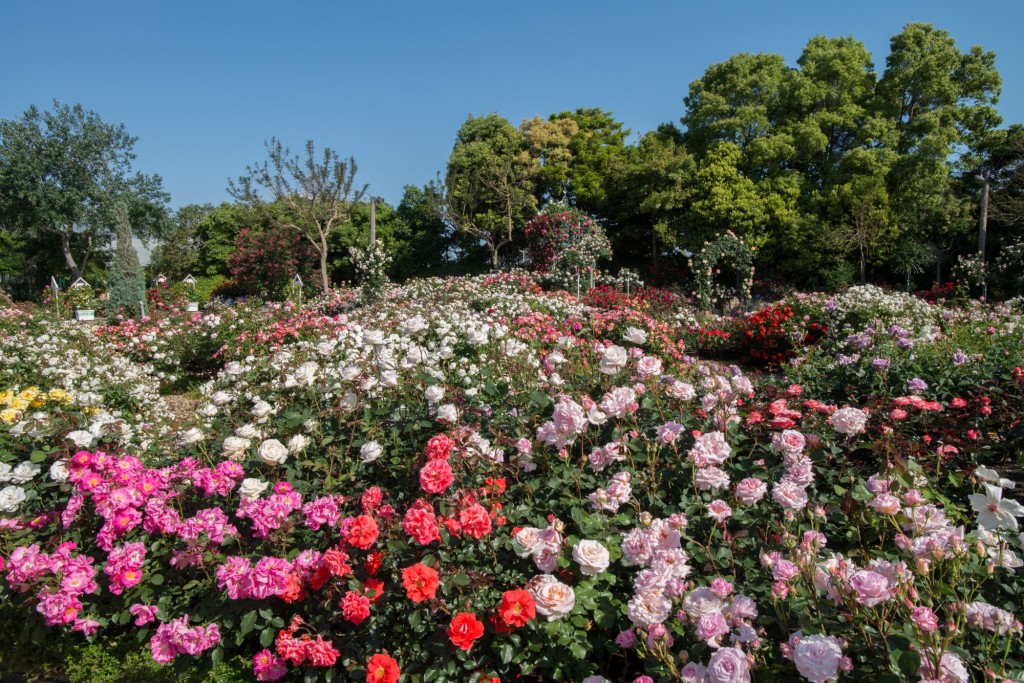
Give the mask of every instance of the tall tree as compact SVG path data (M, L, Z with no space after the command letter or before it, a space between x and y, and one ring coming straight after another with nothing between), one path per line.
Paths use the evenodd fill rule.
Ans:
M191 204L180 207L174 214L171 228L150 254L149 264L152 270L158 273L162 273L175 280L183 278L196 269L202 242L199 233L199 225L214 209L212 204Z
M448 163L445 179L438 191L438 206L445 220L454 228L484 243L490 253L492 269L499 269L501 248L514 243L519 237L526 222L537 211L537 200L534 192L535 180L540 168L538 159L532 156L526 146L523 134L497 113L481 117L469 116L458 132Z
M20 119L0 121L0 223L10 230L26 236L51 235L58 243L66 265L75 278L82 276L92 255L105 248L116 233L121 206L134 227L136 235L145 239L161 234L167 226L167 195L162 190L160 176L132 172L133 148L137 139L128 134L123 124L107 124L94 112L85 110L81 105L69 106L55 101L53 111L41 112L32 105Z
M960 51L949 34L928 24L911 23L892 39L885 72L877 87L881 110L895 126L898 134L896 145L897 156L890 172L889 191L899 223L917 240L926 241L956 229L970 230L971 220L964 221L964 207L955 198L951 182L954 154L960 147L977 148L1001 121L995 107L1001 88L1001 80L994 66L995 55L976 46L965 53Z
M145 285L143 271L132 238L132 231L126 206L122 205L115 210L118 218L116 250L111 265L108 283L109 296L107 307L108 313L112 315L122 312L129 317L134 317L138 309L138 304L145 298Z
M228 193L239 202L254 209L272 225L290 230L311 244L319 256L322 290L327 293L330 289L328 270L329 236L341 225L351 219L352 204L361 201L369 186L355 187L356 164L354 158L343 160L330 148L325 148L319 160L312 140L307 140L304 157L295 156L277 140L272 138L266 145L268 160L247 167L246 174L235 180L229 180Z

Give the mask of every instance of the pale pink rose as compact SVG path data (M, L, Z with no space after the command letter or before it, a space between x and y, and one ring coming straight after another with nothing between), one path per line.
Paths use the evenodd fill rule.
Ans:
M788 429L774 434L772 440L772 448L777 452L787 455L796 455L802 453L806 444L806 440L803 434L797 431Z
M786 509L795 510L803 509L807 505L808 497L805 488L795 483L788 481L782 481L774 487L772 493L773 499Z
M702 491L724 489L728 487L731 479L727 473L715 466L711 466L697 470L695 477L695 482L698 489Z
M776 562L772 569L773 579L781 581L789 581L798 576L800 572L799 567L790 561L782 559Z
M937 615L927 606L920 606L913 609L910 616L911 621L924 633L931 633L936 631L939 626Z
M530 580L527 585L527 589L535 600L537 613L546 617L549 622L562 617L573 611L575 604L575 595L572 588L548 574L543 574Z
M881 493L874 498L869 505L879 514L890 515L895 515L900 511L901 503L897 497L888 493Z
M917 675L924 679L934 679L943 683L968 683L970 676L968 671L960 659L953 653L947 651L942 653L939 664L939 671L937 672L933 663L933 657L931 653L922 653L921 661Z
M873 607L891 598L890 583L888 579L878 572L867 570L859 570L849 578L849 588L855 594L855 598L858 603L868 607Z
M796 642L791 638L791 656L799 673L811 683L824 683L837 679L842 653L838 640L833 637L828 637L821 635L799 637Z
M846 407L836 411L828 420L837 433L849 436L859 433L864 430L868 416L862 411L858 409L850 407Z
M705 683L750 683L749 663L745 654L736 647L726 647L718 650L711 658L707 666Z
M748 477L738 483L735 490L735 497L742 503L746 505L753 505L759 502L763 498L767 491L767 487L765 483L756 478Z
M719 612L713 612L700 616L695 625L697 637L701 640L710 643L718 644L718 639L729 632L730 628L723 614Z
M720 523L732 516L732 510L730 506L721 499L717 499L708 504L707 508L709 517Z

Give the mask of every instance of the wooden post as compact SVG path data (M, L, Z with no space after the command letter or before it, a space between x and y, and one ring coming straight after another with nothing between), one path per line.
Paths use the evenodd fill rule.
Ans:
M369 247L374 247L376 239L375 230L376 232L376 197L370 197L370 230Z

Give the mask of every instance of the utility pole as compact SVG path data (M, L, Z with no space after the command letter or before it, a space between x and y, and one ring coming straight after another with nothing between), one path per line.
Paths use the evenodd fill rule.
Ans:
M377 197L371 195L370 200L370 232L369 245L371 248L375 245L376 237L376 205Z
M987 219L990 189L991 173L987 169L976 177L983 182L983 191L981 201L981 208L979 225L978 250L982 263L985 264L986 253Z

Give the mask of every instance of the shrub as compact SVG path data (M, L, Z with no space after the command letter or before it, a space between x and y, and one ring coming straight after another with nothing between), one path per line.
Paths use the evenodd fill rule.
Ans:
M298 274L307 287L316 282L319 273L316 250L304 240L297 239L294 232L283 228L269 228L261 231L245 228L235 237L235 250L228 259L228 266L237 292L248 295L256 295L272 299L282 298L286 288Z

